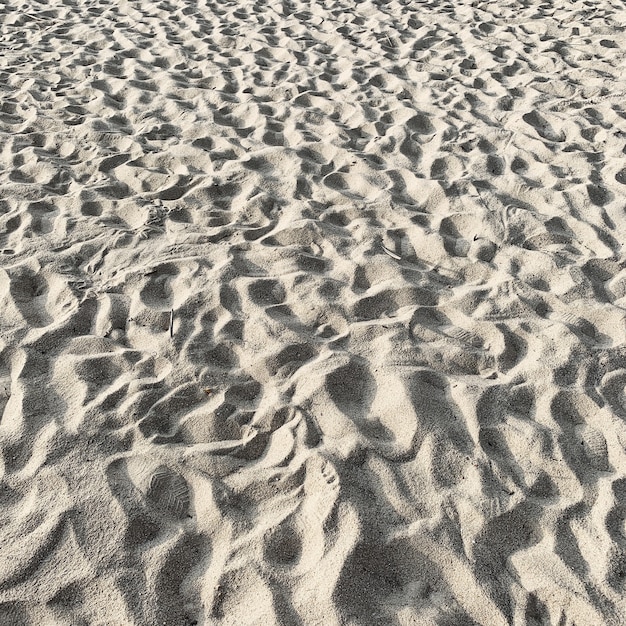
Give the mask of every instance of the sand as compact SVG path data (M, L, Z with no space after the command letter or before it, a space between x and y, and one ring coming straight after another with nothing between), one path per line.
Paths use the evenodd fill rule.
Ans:
M308 626L617 625L626 623L626 53L626 8L619 1L336 2L7 0L0 16L0 626L106 626Z

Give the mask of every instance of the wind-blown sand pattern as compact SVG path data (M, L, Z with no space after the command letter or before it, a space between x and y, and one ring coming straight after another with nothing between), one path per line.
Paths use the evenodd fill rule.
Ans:
M10 0L0 8L0 624L57 626L324 625L616 625L626 623L626 253L626 8L617 1L306 2Z

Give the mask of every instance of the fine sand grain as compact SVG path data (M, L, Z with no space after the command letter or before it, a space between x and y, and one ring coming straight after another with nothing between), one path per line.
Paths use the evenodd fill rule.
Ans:
M0 11L0 626L527 626L618 626L626 622L626 7L616 0L392 1L6 0Z

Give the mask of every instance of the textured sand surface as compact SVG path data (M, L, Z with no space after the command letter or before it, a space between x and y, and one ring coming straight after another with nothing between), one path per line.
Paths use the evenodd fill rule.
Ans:
M626 9L620 1L334 2L7 0L0 9L0 626L211 626L617 625L626 623L626 343Z

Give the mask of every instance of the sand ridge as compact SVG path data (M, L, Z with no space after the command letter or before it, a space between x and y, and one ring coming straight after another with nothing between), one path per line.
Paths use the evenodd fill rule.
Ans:
M45 3L8 1L0 12L0 545L0 625L279 625L622 624L626 619L625 255L626 125L624 59L626 12L618 2L413 2L127 1L55 0Z

